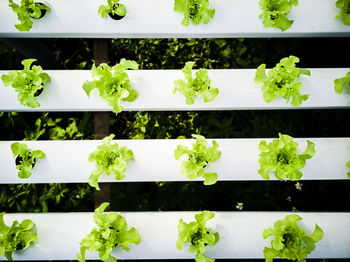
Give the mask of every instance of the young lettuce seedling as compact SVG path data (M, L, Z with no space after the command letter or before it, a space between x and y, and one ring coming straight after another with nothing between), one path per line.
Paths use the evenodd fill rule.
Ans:
M107 0L107 5L100 5L98 9L98 14L103 18L105 18L107 14L113 19L115 20L119 20L123 18L126 14L127 11L125 6L123 4L117 3L121 0Z
M103 172L109 176L112 172L115 176L115 180L122 180L125 176L124 172L126 171L127 167L127 160L134 160L133 152L125 147L121 147L116 143L111 145L110 143L114 137L114 134L109 135L111 136L105 137L102 141L102 145L98 146L96 150L92 152L89 156L89 162L95 161L95 170L93 170L89 178L88 182L90 186L94 187L98 190L100 190L98 183L98 178Z
M212 262L216 260L211 258L204 255L205 249L207 245L214 245L220 240L218 232L212 233L210 228L206 228L205 224L207 220L211 219L215 216L213 212L208 211L204 211L201 213L195 215L195 221L189 223L185 223L181 218L177 227L178 231L178 238L176 243L176 247L181 250L186 242L190 242L189 251L191 253L196 253L195 258L196 262Z
M346 77L339 78L334 80L335 90L338 93L342 93L343 91L343 89L346 93L350 94L350 69L345 76Z
M183 154L188 154L188 160L182 161L181 166L181 173L188 177L190 179L195 179L199 177L205 177L204 185L211 185L216 183L218 178L217 173L213 172L204 172L205 167L209 166L209 162L214 162L219 159L221 155L221 151L217 150L219 146L216 141L212 141L213 146L208 148L207 146L207 142L203 136L199 135L191 135L196 139L196 143L192 144L193 149L189 150L186 146L178 145L174 153L174 156L177 161Z
M344 25L350 26L350 0L337 0L336 5L337 8L341 9L340 13L338 14L337 14L336 18L341 20Z
M204 102L208 102L213 101L219 92L218 88L210 89L210 85L211 81L209 79L207 74L207 70L202 68L197 71L195 75L196 75L195 79L192 78L192 69L195 62L186 62L185 66L182 70L185 76L185 80L179 79L174 81L175 87L173 91L174 95L178 91L183 94L186 98L186 104L191 105L195 102L193 97L203 97Z
M18 177L24 179L29 178L31 175L31 171L34 166L36 163L37 159L42 159L46 156L45 155L41 150L38 150L30 151L27 146L28 145L16 142L12 144L11 145L11 150L15 158L17 155L16 162L16 169L17 169L21 170L18 172Z
M346 164L347 167L350 167L350 162L349 160ZM348 178L350 178L350 170L347 174Z
M27 59L22 61L24 68L21 72L15 71L11 71L7 74L0 76L3 82L5 87L11 84L12 86L18 94L17 99L21 105L28 106L34 108L41 106L34 97L39 96L44 89L51 80L48 74L42 72L41 66L34 65L30 68L32 63L37 59Z
M175 0L174 9L175 12L179 12L184 13L184 17L181 23L182 25L187 26L189 25L189 21L193 22L192 23L192 24L197 25L201 23L206 24L208 24L211 18L213 18L215 13L215 9L209 9L209 0Z
M279 139L275 139L268 144L263 139L259 145L259 150L262 151L259 158L260 168L257 172L265 179L269 180L269 171L274 172L276 177L281 180L288 178L293 181L300 180L303 174L299 170L305 167L305 159L311 159L315 154L315 144L307 140L307 147L303 154L297 154L297 149L298 143L293 141L293 137L279 133Z
M291 105L297 107L301 105L302 101L306 101L310 95L301 95L300 91L303 86L301 82L295 81L302 74L310 76L311 74L309 70L295 67L295 64L299 62L299 58L292 56L288 56L290 57L281 59L279 63L273 68L268 72L268 76L266 76L265 69L266 65L264 64L260 65L257 70L254 79L257 84L262 84L263 98L268 103L273 101L277 97L283 97L289 102L290 98L293 98Z
M115 262L118 260L110 254L115 247L120 247L129 253L130 248L126 247L131 244L139 244L141 240L140 236L137 230L133 226L130 230L126 230L127 224L126 220L115 212L103 213L105 209L110 203L104 202L95 211L94 220L98 227L94 228L86 237L82 239L81 244L80 253L77 254L77 258L79 262L85 261L85 254L87 249L91 252L95 251L99 251L99 257L102 261L111 262Z
M17 15L21 23L14 26L20 31L29 31L32 27L33 23L31 20L31 18L35 19L39 19L44 16L47 12L52 10L46 5L42 3L36 3L32 0L21 0L21 4L19 5L13 2L13 0L9 0L9 5L12 9Z
M97 80L89 81L84 81L83 88L88 96L90 96L91 91L96 88L99 92L101 98L106 101L109 105L113 107L113 112L117 113L121 112L123 108L120 104L120 100L131 102L137 98L138 94L136 90L131 87L130 82L128 75L125 71L127 69L138 69L138 64L134 61L127 60L121 59L119 64L114 65L116 66L110 67L104 63L97 67L93 64L92 71L92 78L98 78Z
M12 226L7 226L4 222L3 216L5 215L3 211L0 215L0 257L4 255L8 260L12 261L12 252L18 250L25 250L30 246L34 246L34 243L37 239L37 234L34 230L35 223L29 219L25 219L20 224L17 220L13 221Z
M323 237L324 233L322 229L316 224L314 232L309 236L305 235L305 230L298 226L296 222L302 219L301 217L295 214L291 214L286 216L283 220L278 220L274 223L274 227L263 230L263 238L265 239L271 236L274 238L271 242L271 248L265 247L263 251L265 257L267 262L272 262L275 257L285 258L290 260L302 262L306 261L304 258L312 251L315 249L315 242L320 241Z
M293 6L298 6L298 0L260 0L259 3L260 6L263 11L259 16L259 18L263 18L263 23L264 27L271 27L278 28L283 31L284 31L291 27L294 21L288 19L287 15L291 10Z

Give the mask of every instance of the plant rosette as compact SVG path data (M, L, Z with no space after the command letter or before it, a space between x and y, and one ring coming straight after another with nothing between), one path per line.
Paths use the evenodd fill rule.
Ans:
M263 19L263 24L265 28L271 27L278 28L282 31L284 31L291 27L294 21L288 19L287 14L291 11L292 7L298 5L298 0L260 0L259 5L263 12L258 17Z
M179 79L174 81L175 87L173 91L174 95L178 91L184 95L186 99L185 101L187 105L192 105L195 101L193 97L203 97L204 102L212 102L219 93L218 88L210 89L210 84L211 82L208 77L207 73L208 73L206 69L200 69L196 72L196 76L193 80L192 73L192 69L195 63L196 62L186 62L185 66L182 70L185 76L185 79Z
M303 86L301 82L295 80L302 74L310 76L311 74L309 70L305 69L298 68L294 65L299 62L299 58L292 56L288 56L290 57L281 59L279 63L273 68L268 72L268 76L266 75L265 70L266 65L264 63L258 67L256 72L254 81L258 84L262 84L263 98L267 103L271 102L277 97L282 97L286 99L288 104L291 97L292 99L291 106L297 107L301 105L302 101L306 101L310 95L301 95L300 92Z
M212 262L216 260L205 256L204 253L207 245L214 245L220 240L218 232L212 233L211 228L206 228L206 222L211 219L215 216L213 212L208 211L204 211L201 213L195 215L195 221L189 223L185 223L182 218L181 218L177 227L178 231L178 238L176 243L176 247L180 250L183 248L186 242L190 243L189 250L190 253L196 253L195 258L196 262Z
M41 150L38 150L30 151L27 146L28 145L16 142L12 144L11 145L11 150L13 154L16 159L16 169L17 169L21 170L18 172L18 177L24 179L28 178L31 176L31 172L36 163L37 159L42 159L46 156L45 155Z
M126 14L127 11L125 6L124 5L119 3L120 0L107 0L107 5L100 5L98 9L98 14L103 18L107 17L107 13L111 18L115 20L119 20L123 18Z
M48 74L43 72L41 66L33 65L31 69L31 64L37 60L35 59L27 59L22 61L24 68L21 72L15 71L11 71L7 74L2 75L1 78L3 82L5 87L11 85L15 90L18 94L17 99L21 105L26 106L33 108L41 107L35 97L40 95L47 85L51 80Z
M337 9L338 8L342 10L337 14L336 18L341 20L341 22L345 25L350 26L350 0L337 0L336 5Z
M21 0L21 1L20 5L17 4L12 1L14 0L9 0L9 7L11 7L13 11L13 12L17 13L18 19L21 23L14 26L20 31L28 31L32 28L33 22L31 19L40 19L48 12L52 10L46 5L42 3L35 2L32 0Z
M306 159L311 159L315 154L315 144L307 140L307 147L303 154L297 154L298 143L293 141L293 137L279 133L279 139L275 139L268 144L263 139L259 145L259 150L262 151L259 158L260 168L258 172L264 179L269 180L269 172L275 172L275 176L280 180L288 178L293 181L300 180L303 174L300 169L304 168L306 163Z
M297 225L297 221L302 220L302 218L296 214L292 214L287 216L282 220L277 220L274 224L273 228L268 228L263 231L263 238L265 239L271 236L274 238L271 242L271 248L267 247L264 248L263 252L267 262L272 262L274 258L279 257L301 262L307 261L304 258L312 251L316 248L315 243L319 241L323 238L324 233L322 229L316 224L314 232L309 236L306 235L304 229Z
M127 246L131 244L138 245L141 240L140 236L137 230L133 227L127 231L127 223L125 219L120 215L115 212L103 213L109 203L104 202L95 210L94 221L98 227L94 228L81 242L80 253L77 254L77 259L81 262L85 261L85 254L87 250L91 252L98 251L99 253L99 257L102 261L111 262L115 262L118 260L111 255L112 249L119 247L128 252L130 250Z
M174 9L175 12L179 12L184 14L184 17L181 23L184 26L188 26L190 21L191 21L192 24L197 25L201 23L206 24L208 24L211 18L213 18L215 13L215 9L210 9L209 6L209 0L175 0Z
M102 145L98 146L96 150L89 154L89 162L95 161L95 170L92 171L88 181L89 185L96 188L98 190L100 190L98 183L98 179L101 174L104 173L109 176L112 172L115 176L115 180L122 180L125 176L125 172L127 168L127 160L134 160L134 156L132 151L126 147L121 147L116 143L110 144L113 138L114 138L114 134L109 135L111 136L105 137L102 141Z
M192 151L186 147L188 146L178 145L174 153L175 160L178 160L183 154L187 154L189 160L183 160L180 169L182 174L193 180L199 177L204 177L204 185L211 185L216 183L218 178L217 173L213 172L205 172L203 169L209 166L209 162L214 162L218 160L221 155L221 151L218 150L219 145L216 141L212 141L212 147L207 147L207 142L203 136L199 135L192 135L192 137L196 138L196 142L192 146Z
M0 215L0 257L4 255L8 260L12 261L12 252L19 250L25 250L30 246L34 246L34 243L37 239L37 234L34 229L35 225L30 219L25 219L20 224L17 220L13 221L12 226L7 226L4 222L3 218L5 213L3 211Z
M334 87L336 92L338 93L342 93L344 91L346 93L350 94L350 69L344 77L340 78L334 80Z
M131 87L129 77L125 70L130 69L138 70L138 64L134 61L127 60L121 59L119 64L114 65L116 66L110 67L104 63L97 67L94 64L92 67L92 77L98 79L91 81L86 80L83 85L83 88L89 97L92 90L96 88L99 92L100 97L109 105L113 107L113 112L117 113L121 112L123 108L120 104L120 101L124 101L131 102L135 100L138 96L138 92Z

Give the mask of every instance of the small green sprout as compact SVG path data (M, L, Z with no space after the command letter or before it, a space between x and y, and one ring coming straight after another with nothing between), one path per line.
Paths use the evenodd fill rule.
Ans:
M103 18L104 18L108 15L107 14L111 16L111 18L118 20L125 16L127 11L125 6L123 4L117 3L121 0L107 0L107 5L100 5L98 9L98 14Z

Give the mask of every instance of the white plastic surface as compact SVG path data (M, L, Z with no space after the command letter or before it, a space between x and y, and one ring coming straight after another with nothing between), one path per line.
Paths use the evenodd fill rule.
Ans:
M329 69L326 69L310 69L311 77L302 75L299 80L304 84L300 94L310 94L310 98L299 107L294 107L283 98L277 98L269 104L263 100L261 87L254 82L256 69L208 70L208 75L211 82L211 88L219 88L219 95L212 102L204 103L202 98L198 98L194 104L189 106L185 102L185 97L180 93L173 94L174 84L175 79L185 79L181 70L128 70L131 84L140 94L134 102L120 102L126 111L137 111L142 110L146 111L183 110L231 110L262 109L297 109L302 108L306 109L319 108L345 108L350 106L350 96L344 94L339 94L334 91L334 79L342 77L348 72L347 68ZM23 106L17 101L17 94L11 86L6 88L0 80L0 111L112 111L111 107L100 98L97 89L93 90L89 98L82 88L84 81L92 79L90 70L46 70L52 80L50 84L37 99L41 106L37 108L31 108ZM9 71L0 71L1 76Z
M217 9L214 18L206 25L191 25L187 27L180 25L184 14L173 11L174 0L133 0L121 1L127 8L127 14L122 20L116 21L108 17L104 19L100 18L97 12L99 5L106 4L106 0L46 0L42 1L53 10L40 20L35 21L32 29L28 32L20 32L13 26L19 23L16 15L8 6L8 1L2 0L0 4L0 37L47 37L120 38L148 38L153 37L157 38L180 37L271 37L312 37L349 36L350 27L342 24L340 20L334 17L340 12L335 6L335 0L316 0L300 1L298 6L293 8L288 17L294 20L292 27L284 32L275 28L264 28L262 21L259 17L261 10L257 0L210 0L210 7Z
M47 156L43 159L39 159L32 171L32 176L28 179L21 179L17 177L18 171L15 166L15 159L10 148L12 141L0 141L0 183L50 183L54 182L61 183L87 182L91 172L94 167L94 163L88 163L88 155L102 143L97 140L84 141L23 141L33 150L42 150ZM129 161L125 179L121 182L158 181L190 181L187 177L181 174L180 169L181 160L187 159L185 155L178 161L174 159L174 152L178 145L187 145L190 149L194 140L114 140L121 146L126 146L134 152L135 161ZM262 139L215 139L219 145L219 149L222 153L221 158L206 168L207 172L218 172L218 180L225 181L240 180L244 181L255 180L263 180L257 171L259 167L258 161L260 152L257 147ZM306 160L306 166L301 170L304 174L302 179L309 180L331 180L348 179L346 174L349 170L344 164L349 160L350 150L350 138L309 138L315 145L316 154L312 159ZM104 174L100 176L99 182L117 182L112 174L108 176ZM299 150L302 154L306 147L306 139L295 139L299 144ZM270 179L275 180L274 175L270 175ZM271 139L264 139L270 142Z
M26 214L5 214L5 223L9 224L14 220L32 219L36 224L38 235L37 245L21 252L17 251L13 253L14 260L65 260L76 259L76 255L80 250L80 242L83 237L88 234L95 225L93 221L93 213L47 213L37 214L30 213ZM215 217L207 222L206 226L211 228L220 235L220 241L214 246L207 246L205 254L213 258L263 258L263 250L265 246L270 246L271 239L264 240L262 236L263 230L272 226L275 220L282 219L289 213L285 212L215 212ZM194 215L200 212L121 212L120 214L126 219L129 228L134 227L139 231L142 242L138 245L130 245L130 253L126 252L120 249L114 250L112 254L121 259L187 259L194 258L194 254L188 252L188 244L181 250L177 250L176 246L178 221L182 218L187 223L194 221ZM308 235L313 232L316 222L324 231L324 237L316 244L316 248L307 258L350 258L350 213L297 213L304 219L297 223L305 229ZM87 251L86 259L98 259L98 252L91 253Z

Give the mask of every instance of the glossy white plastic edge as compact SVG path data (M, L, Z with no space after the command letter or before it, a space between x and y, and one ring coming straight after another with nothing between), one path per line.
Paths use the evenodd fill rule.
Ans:
M134 102L120 102L126 111L140 111L201 110L211 110L286 109L338 108L350 108L350 96L344 93L339 94L334 91L334 79L344 77L348 70L347 68L325 69L310 69L312 77L303 75L298 79L304 84L300 94L310 94L309 98L298 107L294 107L283 98L277 98L269 104L263 100L261 88L254 80L256 69L208 70L208 75L211 82L211 88L219 88L219 94L213 102L204 103L202 98L198 98L194 104L189 106L185 102L185 97L180 93L173 94L174 80L184 78L182 70L128 70L132 87L138 91L139 95ZM107 105L99 96L98 90L93 90L89 99L82 87L85 80L92 80L91 72L87 70L46 70L52 80L49 85L37 99L41 106L37 108L31 108L21 105L17 100L17 94L11 86L7 87L0 80L0 111L111 111L112 107ZM9 71L0 71L0 76L7 73Z
M174 0L130 0L122 2L127 7L127 14L122 20L116 21L107 16L103 20L97 13L99 5L105 4L106 0L48 0L43 1L53 10L39 20L35 20L32 29L28 32L20 32L13 26L19 23L17 16L8 5L8 1L0 1L0 37L63 37L96 38L137 38L210 37L219 37L223 38L234 37L313 37L350 36L350 27L343 24L340 20L335 18L341 9L335 7L335 0L316 0L300 1L298 7L293 7L288 17L294 21L292 27L283 32L279 29L273 28L265 28L258 14L262 13L257 0L210 0L210 7L215 9L215 17L207 24L184 26L180 25L184 14L173 12Z
M94 163L89 163L88 158L90 153L95 150L102 141L94 140L77 141L18 141L27 144L31 150L42 150L47 157L39 160L33 169L31 177L27 179L17 178L18 171L15 166L15 159L10 148L13 141L0 141L0 184L19 183L62 183L87 182L91 172L94 168ZM180 169L181 162L187 158L184 154L179 160L175 160L174 153L178 145L185 145L191 148L194 140L188 139L173 140L169 139L165 140L113 140L112 144L116 142L121 146L125 146L133 151L135 161L128 161L128 167L125 173L125 177L121 182L172 181L190 181L187 177L181 174ZM209 172L217 172L219 181L233 181L238 180L245 181L256 180L265 181L258 173L259 165L258 161L260 152L258 146L262 139L215 139L219 145L219 149L222 153L220 159L212 163L205 169ZM350 138L309 138L315 145L316 154L312 159L306 160L306 165L302 170L304 180L333 180L348 179L346 174L349 170L344 164L349 160L350 150ZM99 182L117 182L112 174L108 176L104 174L99 178ZM295 139L299 144L300 153L304 152L307 144L306 139ZM269 179L276 180L272 173ZM208 139L209 146L212 140ZM270 139L263 139L270 142Z
M5 223L10 224L14 220L32 219L36 225L38 236L37 245L24 251L17 251L13 253L14 260L65 260L76 259L76 255L80 250L80 240L94 228L93 213L33 213L21 214L4 214ZM215 212L215 217L207 222L206 226L212 228L213 232L218 232L220 236L219 242L214 246L207 246L205 254L213 258L263 258L263 250L265 246L270 247L271 238L264 240L262 236L263 230L273 226L274 221L284 218L289 213L285 212ZM181 250L177 250L176 246L178 221L182 218L187 223L194 221L194 215L200 212L119 212L128 222L128 228L134 227L140 232L141 240L140 245L130 245L130 253L120 249L116 249L111 253L119 259L187 259L194 258L194 254L188 252L188 244ZM350 258L350 213L323 213L302 212L297 214L303 218L298 224L305 229L307 235L312 233L316 224L324 230L324 237L316 245L316 249L306 258ZM98 258L98 252L87 252L85 257L89 260Z

